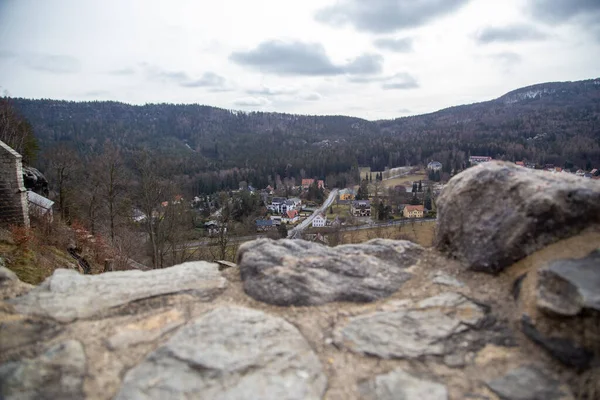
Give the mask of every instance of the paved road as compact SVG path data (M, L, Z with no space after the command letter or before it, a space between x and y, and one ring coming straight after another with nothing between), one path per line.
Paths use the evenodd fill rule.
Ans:
M320 208L314 211L314 213L297 226L288 232L288 238L292 239L296 239L301 238L302 231L307 228L314 218L320 213L326 212L327 208L333 203L338 194L338 188L331 191L328 197Z

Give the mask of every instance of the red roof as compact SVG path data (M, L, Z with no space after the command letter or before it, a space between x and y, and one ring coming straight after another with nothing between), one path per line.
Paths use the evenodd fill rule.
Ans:
M524 167L525 166L524 162L520 161L518 161L517 160L516 165Z
M302 186L311 186L309 185L313 184L314 180L315 179L302 179Z
M422 205L406 205L405 208L408 212L413 211L424 211L424 206Z
M286 214L287 218L291 219L295 218L298 214L298 211L296 210L290 210L286 212Z

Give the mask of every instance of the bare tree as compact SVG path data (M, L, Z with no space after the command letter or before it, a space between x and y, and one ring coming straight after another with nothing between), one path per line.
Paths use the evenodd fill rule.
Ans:
M128 180L119 149L107 141L104 146L103 151L97 161L97 172L99 176L98 182L100 191L100 197L106 207L107 215L109 226L109 235L112 243L115 243L116 226L118 218L124 216L126 213L125 201L127 185Z
M59 144L48 151L49 169L51 178L56 184L57 198L56 198L60 212L61 218L65 221L69 222L71 218L70 208L72 207L73 199L73 192L75 188L76 177L75 176L81 166L81 162L77 153L74 149L64 144Z

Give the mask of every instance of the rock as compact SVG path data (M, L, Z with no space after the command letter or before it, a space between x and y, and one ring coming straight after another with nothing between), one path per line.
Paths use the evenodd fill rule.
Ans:
M16 314L9 314L7 315L0 315L0 354L6 354L10 351L19 349L20 347L41 342L53 338L63 331L60 323L47 319L30 318Z
M325 391L327 382L319 360L307 342L296 328L281 318L270 316L260 311L238 307L220 307L208 313L182 328L162 346L147 356L145 360L126 374L122 387L116 398L117 400L142 399L196 398L223 400L232 399L240 400L245 399L321 399Z
M547 374L532 366L525 366L510 371L504 376L486 383L488 387L503 400L573 400L573 396L567 387L562 386L557 380L551 378Z
M456 293L448 292L423 300L412 306L399 304L396 309L371 313L350 318L347 323L336 330L336 343L346 347L355 352L371 355L386 359L393 358L415 358L425 355L443 355L451 353L452 349L446 345L445 340L458 333L467 331L482 321L486 314L481 307L462 295Z
M361 398L368 400L395 400L399 399L406 400L447 400L448 396L445 385L417 378L405 372L400 369L396 369L386 374L378 375L373 379L364 382L359 385L359 389L361 393Z
M48 182L46 178L40 171L35 168L28 166L23 165L22 169L24 185L26 189L31 190L43 196L49 196Z
M78 319L89 318L102 311L127 304L138 300L179 293L188 293L206 301L211 300L226 287L226 280L220 274L216 264L204 262L190 262L169 268L142 272L137 270L110 272L97 275L82 275L72 270L58 269L39 286L32 290L24 296L9 300L20 313L50 317L61 322L70 322Z
M242 244L238 251L238 261L245 292L253 298L268 303L282 306L295 305L317 305L335 301L368 302L389 296L396 291L411 275L403 270L415 264L424 249L412 242L377 239L359 245L342 245L333 248L302 240L280 240L261 239Z
M24 294L33 288L33 286L29 284L20 281L18 277L14 272L7 268L3 266L3 260L4 259L0 258L0 300L16 297Z
M443 361L445 365L451 368L461 368L465 366L466 364L465 359L465 355L463 354L449 354L445 356L444 355Z
M578 314L584 309L591 309L600 312L600 248L581 259L572 259L556 260L538 271L537 294L537 306L542 310L564 316L574 316Z
M109 338L107 344L110 349L115 350L122 349L142 343L148 343L156 340L166 333L182 325L185 321L183 314L179 311L174 309L169 311L152 316L139 321L133 322L121 327L118 327L116 333Z
M576 234L585 228L600 223L600 183L567 174L555 174L518 167L512 163L493 161L470 168L451 179L437 200L437 228L436 247L463 262L470 268L491 273L497 273L513 263L550 243Z
M455 278L447 274L440 271L439 271L434 275L433 282L433 283L440 284L440 285L458 287L462 287L465 285L464 284Z
M552 356L565 365L582 369L588 368L593 357L593 353L586 349L580 347L570 340L562 338L547 337L537 330L531 320L527 315L523 315L521 322L521 330L528 338L548 351Z
M83 383L86 372L86 356L82 344L75 340L67 340L49 349L42 355L34 359L28 359L6 363L0 366L0 386L1 394L7 399L18 399L22 400L29 399L79 399L84 398L83 391Z
M0 285L2 285L8 282L17 281L19 280L16 274L12 271L4 266L4 261L1 257L0 260Z

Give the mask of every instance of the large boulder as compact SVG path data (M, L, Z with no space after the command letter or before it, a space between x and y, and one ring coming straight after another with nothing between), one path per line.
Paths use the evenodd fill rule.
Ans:
M22 169L24 185L26 189L31 190L39 194L44 196L48 196L49 192L49 187L48 182L46 178L40 171L33 167L23 165Z
M397 358L417 358L427 355L444 355L453 352L450 338L478 326L485 318L486 312L484 308L459 293L447 292L436 296L428 298L413 304L409 301L402 301L390 310L379 311L350 318L348 322L339 326L335 333L335 339L338 345L346 347L353 352L376 356L384 359Z
M523 168L507 162L493 161L470 168L451 179L437 201L437 248L464 262L472 269L493 273L497 273L513 263L550 243L573 235L590 226L600 224L600 182L585 179L569 174L555 174Z
M206 314L182 328L162 346L147 356L145 360L126 374L122 387L115 400L144 399L176 399L191 398L225 400L263 399L284 400L321 399L327 386L327 381L318 358L308 343L295 327L281 318L270 316L260 311L238 307L220 307Z
M44 353L35 359L23 359L0 365L0 398L28 400L45 399L84 399L83 389L87 360L83 345L77 340L68 340L51 347Z
M396 291L411 275L404 270L416 263L423 250L420 246L410 242L376 239L360 245L343 245L332 248L315 243L301 240L278 240L262 239L245 243L240 248L237 255L245 292L256 299L267 303L284 306L293 305L317 305L335 301L368 302L389 296Z
M373 379L362 382L359 386L361 397L365 400L395 400L399 399L406 400L448 400L447 388L441 384L416 377L409 374L400 369L396 369L386 374L377 375Z
M508 372L503 376L487 382L487 386L502 400L573 400L574 398L569 388L562 384L547 373L532 365L517 368Z
M58 269L40 285L23 296L8 300L19 313L49 317L61 322L71 322L77 319L89 318L103 311L136 301L166 295L188 293L204 301L210 301L225 289L227 282L221 275L216 264L199 261L186 263L165 269L142 272L137 270L110 272L98 275L82 275L73 270Z
M537 294L537 304L539 308L552 313L564 316L575 316L585 309L600 311L600 248L582 259L563 259L554 261L538 271Z

